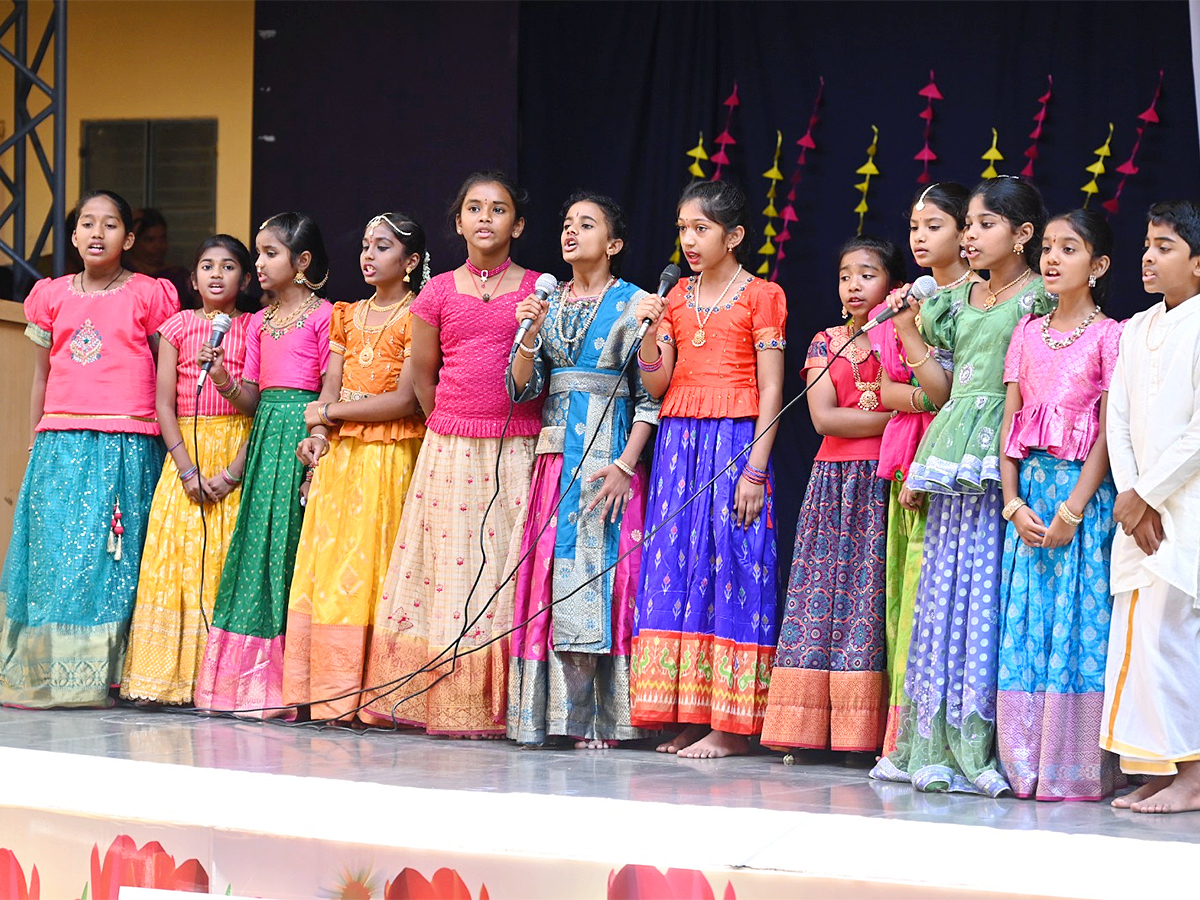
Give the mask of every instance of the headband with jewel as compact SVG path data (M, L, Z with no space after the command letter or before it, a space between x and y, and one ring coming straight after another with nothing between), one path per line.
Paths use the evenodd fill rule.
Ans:
M386 222L396 233L405 238L412 237L415 232L411 230L406 230L397 225L385 212L374 217L367 223L366 230L369 231L381 223Z

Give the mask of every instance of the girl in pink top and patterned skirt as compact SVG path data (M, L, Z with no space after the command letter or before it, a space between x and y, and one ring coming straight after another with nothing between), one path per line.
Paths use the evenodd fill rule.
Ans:
M300 213L283 213L264 221L256 238L258 278L272 304L252 316L249 326L244 374L240 381L222 366L223 349L201 348L200 361L214 360L211 375L219 392L243 413L255 416L247 451L241 506L215 603L211 628L196 689L196 706L260 716L281 714L285 619L307 488L306 469L296 455L296 447L307 435L304 413L308 402L318 397L328 365L331 306L318 293L328 278L328 263L323 240L315 222Z
M128 271L121 266L121 253L133 246L133 212L123 197L99 190L80 199L72 241L85 261L83 273L39 281L25 301L26 333L37 346L30 423L36 435L14 514L13 534L0 580L0 697L2 703L36 707L108 705L110 688L119 678L152 495L163 457L155 408L155 337L161 325L180 308L172 284Z
M452 206L455 226L468 245L465 265L431 279L414 303L411 365L417 398L428 415L426 436L420 451L375 620L366 684L382 687L360 717L380 724L411 724L432 733L460 736L504 736L509 639L491 639L512 626L514 588L504 569L510 537L523 527L541 418L541 401L511 405L505 380L517 304L533 292L537 273L518 267L510 258L511 245L524 228L523 193L503 173L487 172L470 175Z
M196 358L213 333L213 320L221 312L232 317L232 323L222 342L228 372L237 379L243 375L247 329L251 316L237 311L235 304L251 279L250 253L238 239L220 233L206 240L197 251L192 280L203 307L184 310L171 317L159 330L158 415L168 453L151 507L148 534L121 687L122 698L169 704L190 704L205 646L214 598L240 506L240 484L251 421L221 396L210 379L197 391L201 371Z

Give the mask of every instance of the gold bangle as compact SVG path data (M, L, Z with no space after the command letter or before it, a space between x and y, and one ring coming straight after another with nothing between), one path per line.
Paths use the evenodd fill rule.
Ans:
M214 375L213 377L210 371L210 378L215 388L219 391L228 387L233 377L227 373L226 381L218 383Z
M1014 516L1019 509L1027 504L1022 497L1016 497L1005 505L1002 511L1002 518L1006 521L1011 522Z
M914 388L910 396L910 407L913 413L919 413L923 410L917 406L916 401L918 394L922 392L922 388L918 386Z
M927 352L922 358L917 361L908 362L908 366L910 370L914 370L928 362L934 352L934 348L926 343Z
M1057 511L1058 517L1071 527L1077 527L1083 522L1083 515L1077 515L1069 509L1065 501L1058 506Z

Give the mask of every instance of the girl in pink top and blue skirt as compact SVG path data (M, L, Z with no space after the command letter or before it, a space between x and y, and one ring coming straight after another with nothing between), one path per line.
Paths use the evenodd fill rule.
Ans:
M328 262L321 233L310 217L286 212L264 221L256 238L258 278L273 304L253 315L248 328L244 374L240 381L224 370L222 349L202 348L199 360L216 359L210 373L219 392L243 413L255 416L248 444L241 505L214 606L212 624L195 693L195 706L261 716L281 713L285 621L309 475L295 450L306 436L305 407L321 390L329 360L329 325L333 307L318 294L328 278Z
M1077 210L1051 220L1044 231L1041 269L1046 289L1059 295L1059 308L1044 317L1026 316L1017 325L1007 355L1004 376L1007 387L1001 466L1007 523L1001 572L1002 627L1000 632L996 734L998 758L1014 794L1044 800L1097 800L1111 793L1119 776L1114 755L1099 748L1110 618L1109 559L1114 530L1113 509L1116 493L1109 469L1104 410L1123 325L1101 314L1099 303L1108 296L1113 235L1104 217L1088 210Z
M14 514L13 533L0 582L0 703L36 707L108 705L110 687L118 683L151 500L164 457L155 410L155 336L160 326L180 307L172 284L128 271L121 266L121 253L133 245L133 215L127 201L112 192L98 191L84 196L76 207L77 224L71 238L84 260L83 273L39 281L25 301L26 333L37 346L31 424L36 435Z

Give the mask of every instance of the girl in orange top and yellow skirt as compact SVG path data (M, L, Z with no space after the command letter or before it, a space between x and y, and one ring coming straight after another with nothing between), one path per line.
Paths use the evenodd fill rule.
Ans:
M311 434L296 451L309 466L312 479L289 598L283 689L285 705L311 705L311 718L352 721L361 705L370 630L425 427L405 364L411 353L411 302L430 274L424 229L409 217L393 211L369 220L363 237L360 263L365 281L376 289L370 300L336 304L330 323L330 368L320 399L310 404L305 417Z

